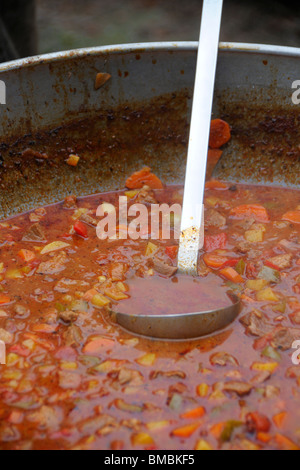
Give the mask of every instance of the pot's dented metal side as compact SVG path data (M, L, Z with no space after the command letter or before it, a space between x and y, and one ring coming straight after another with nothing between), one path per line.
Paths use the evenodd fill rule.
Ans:
M124 186L125 175L142 165L149 165L168 183L183 183L184 176L190 106L195 72L197 43L152 43L87 49L40 56L0 65L0 79L6 83L6 105L0 105L0 218L44 204L55 202L70 193L82 195L114 189ZM233 139L227 146L216 171L217 176L235 181L251 181L299 186L300 173L298 139L299 107L292 102L292 83L300 78L300 49L270 46L231 44L221 44L218 66L213 116L225 118L233 127ZM108 73L112 78L99 89L95 89L96 73ZM78 167L72 168L66 164L67 157L72 151L81 157Z

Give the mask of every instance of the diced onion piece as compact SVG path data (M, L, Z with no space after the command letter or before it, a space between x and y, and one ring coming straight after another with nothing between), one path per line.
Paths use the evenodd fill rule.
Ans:
M131 439L132 445L137 446L142 446L155 444L152 438L149 434L141 432L140 433L134 434L133 435Z
M269 372L272 374L277 369L279 364L276 362L265 363L255 362L251 367L251 369L257 371L261 372L261 371L265 372Z
M269 281L262 279L259 279L255 280L248 280L246 284L246 288L249 288L250 290L259 291L263 289L267 286L269 285Z
M249 230L245 232L245 238L248 242L252 243L256 243L264 241L263 240L263 233L265 233L261 230Z
M195 448L195 450L204 451L210 451L214 450L212 446L206 441L202 439L201 439L197 441Z
M167 427L171 424L171 423L172 422L164 420L166 421L159 421L147 423L146 426L150 431L158 431Z
M278 302L279 300L279 298L273 290L272 288L267 288L257 292L256 296L258 301L263 301Z
M136 360L137 363L144 366L152 366L154 363L156 359L156 355L153 353L148 353L141 357Z
M41 254L45 254L56 251L60 250L69 246L70 246L69 244L61 241L55 241L47 245L42 249Z
M152 256L152 255L158 251L158 246L151 242L148 242L146 249L146 251L145 255L148 257Z
M96 307L101 308L109 305L110 304L110 300L106 298L106 297L99 293L99 294L94 295L91 301L92 304Z
M111 214L115 213L116 210L114 205L110 203L105 202L100 205L100 206L103 212L103 213L107 213L108 215Z

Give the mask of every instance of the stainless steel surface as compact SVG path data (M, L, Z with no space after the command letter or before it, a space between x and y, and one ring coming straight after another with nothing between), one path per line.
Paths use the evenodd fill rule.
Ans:
M223 4L223 0L204 0L202 15L196 72L190 128L182 210L181 227L178 255L178 268L181 273L197 276L199 250L203 248L204 242L204 232L203 203L204 193L211 118L218 50Z
M195 313L180 315L130 315L122 313L114 313L117 322L123 327L139 335L163 339L184 339L195 338L207 335L224 328L230 323L234 321L238 315L240 310L240 299L231 293L232 305L222 309L207 312Z
M7 91L7 106L0 106L1 157L0 162L0 219L35 207L60 200L70 192L82 195L123 187L126 174L143 165L148 165L168 183L183 183L186 155L186 133L190 115L191 95L194 82L197 49L198 43L189 43L153 43L94 48L33 57L0 65L0 80L5 80ZM292 103L292 82L300 77L300 50L295 48L227 43L220 45L213 110L214 116L225 118L233 127L233 139L226 147L215 176L235 181L285 185L298 187L300 182L298 107ZM49 146L34 139L42 129L51 129L91 116L102 117L101 131L107 130L106 156L96 159L88 151L84 156L84 164L71 172L61 157L54 157L55 134L49 136ZM22 135L28 135L27 146L35 140L35 149L48 152L50 156L48 163L24 160L20 155ZM131 148L129 139L133 121L139 121L146 134L140 134L138 145ZM112 75L111 81L98 91L94 89L96 72L106 72ZM109 150L108 137L116 133L122 125L128 136ZM135 116L126 128L121 112L129 107ZM116 108L120 109L118 119L113 120L109 117ZM152 101L164 96L155 108ZM87 129L81 138L89 140L89 134ZM119 148L128 151L119 158ZM143 116L145 106L148 110L146 122ZM150 109L155 109L148 120ZM66 143L71 145L71 134ZM150 131L151 139L146 136Z

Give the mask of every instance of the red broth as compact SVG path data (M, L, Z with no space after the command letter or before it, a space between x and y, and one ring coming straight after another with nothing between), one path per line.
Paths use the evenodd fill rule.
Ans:
M154 269L153 256L145 256L149 240L126 240L102 241L97 238L95 226L89 225L82 209L97 222L96 209L103 200L117 205L117 197L125 192L97 195L72 201L68 198L66 209L62 203L13 218L0 224L1 271L0 276L0 339L6 343L7 365L0 365L0 449L298 449L300 442L300 367L292 363L293 342L300 337L300 224L296 221L300 203L300 192L262 187L228 186L226 190L207 189L205 196L206 215L205 246L199 257L199 279L192 281L174 274L168 279ZM225 330L210 337L184 342L163 342L134 336L113 323L107 310L111 307L149 313L157 310L172 313L175 305L188 311L197 306L196 295L205 293L207 303L211 305L219 298L223 302L228 288L242 297L243 308L239 319ZM151 240L157 247L156 256L171 268L176 266L176 239L164 241ZM151 194L159 202L181 202L182 188L169 187ZM55 251L42 252L52 242L65 242ZM152 309L144 308L152 300ZM139 198L136 192L131 202Z

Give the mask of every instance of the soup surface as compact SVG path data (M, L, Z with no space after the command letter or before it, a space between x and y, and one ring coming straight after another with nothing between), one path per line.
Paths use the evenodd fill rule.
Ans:
M119 195L127 197L129 204L140 202L150 211L152 203L182 203L182 188L172 186L155 189L145 187L78 199L68 196L64 202L16 217L0 224L0 340L6 343L6 365L0 365L0 449L298 449L300 444L300 367L292 363L293 342L300 339L300 192L262 187L233 186L212 181L207 184L205 195L205 248L199 254L198 279L183 278L176 273L177 242L172 231L170 240L153 240L147 231L143 240L120 239L100 240L96 235L97 207L104 203L106 208L117 207ZM211 337L182 342L163 342L134 336L113 323L109 308L136 313L197 311L198 304L213 307L226 305L228 289L242 297L243 308L239 319L227 328ZM125 229L118 225L117 236Z

